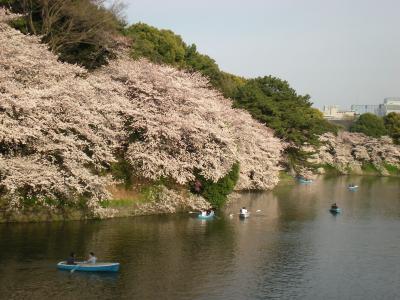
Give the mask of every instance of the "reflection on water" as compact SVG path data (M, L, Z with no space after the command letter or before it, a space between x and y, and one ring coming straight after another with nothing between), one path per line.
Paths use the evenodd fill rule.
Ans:
M258 299L278 298L289 299L338 299L342 298L363 299L387 298L392 299L400 297L400 289L397 282L400 271L400 184L398 179L365 177L334 177L320 179L310 185L285 186L268 193L243 193L241 200L232 204L213 221L201 221L190 215L140 217L100 221L0 225L0 299L6 299ZM117 274L73 273L57 271L54 265L72 250L83 257L91 250L102 260L121 262L121 271ZM246 206L252 213L250 219L240 220L237 214L241 206ZM329 214L328 209L334 201L342 208L342 213L336 216ZM346 188L350 182L360 186L359 191L353 192Z

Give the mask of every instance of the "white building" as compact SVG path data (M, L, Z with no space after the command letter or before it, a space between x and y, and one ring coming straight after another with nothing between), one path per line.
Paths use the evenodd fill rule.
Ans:
M355 112L353 111L341 111L339 110L339 106L333 105L329 105L331 106L324 106L322 111L325 119L333 120L337 120L352 119L355 117Z
M380 105L380 115L384 116L392 112L399 113L400 113L400 97L389 97L384 99L384 103Z

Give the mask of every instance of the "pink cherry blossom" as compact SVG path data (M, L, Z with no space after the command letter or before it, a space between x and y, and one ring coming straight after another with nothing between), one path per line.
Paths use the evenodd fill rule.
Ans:
M228 173L234 163L240 162L240 178L236 189L271 189L278 183L279 165L284 145L271 130L256 121L245 111L232 108L231 101L209 86L208 80L199 74L181 71L168 66L159 66L144 60L132 61L124 50L109 65L91 73L78 66L63 63L39 41L39 37L24 35L4 22L11 17L0 9L0 189L3 198L9 200L9 208L23 209L23 197L35 196L45 206L51 206L45 199L65 199L74 203L85 197L93 214L102 217L109 216L111 212L100 207L99 201L112 198L106 187L115 184L111 176L99 176L122 156L133 166L135 175L154 180L165 176L184 186L194 180L195 169L210 180L216 181Z

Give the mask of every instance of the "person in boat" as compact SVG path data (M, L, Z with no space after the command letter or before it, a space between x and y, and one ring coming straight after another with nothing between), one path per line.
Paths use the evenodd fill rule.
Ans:
M336 203L335 203L331 205L331 209L338 209L338 207Z
M240 214L245 215L249 212L247 210L246 207L242 207L240 210Z
M194 184L194 188L193 188L196 193L200 193L202 189L202 183L198 180L196 180Z
M91 252L90 251L89 256L88 260L84 263L92 264L95 264L97 260L97 259L93 252Z
M201 216L207 216L207 211L203 210L202 212L201 210Z
M67 258L66 263L68 265L73 265L77 264L75 262L75 256L74 252L71 252L69 257Z

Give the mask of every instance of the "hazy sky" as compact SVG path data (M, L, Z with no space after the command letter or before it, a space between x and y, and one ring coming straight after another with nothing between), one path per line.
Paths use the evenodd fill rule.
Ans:
M124 0L128 4L126 15L129 23L144 22L157 27L169 29L181 35L187 43L195 43L199 51L214 58L222 70L247 77L254 77L272 74L286 80L301 94L310 94L316 107L321 107L326 104L337 104L344 108L349 108L351 104L368 104L381 103L385 97L400 96L400 0L246 0L197 0Z

